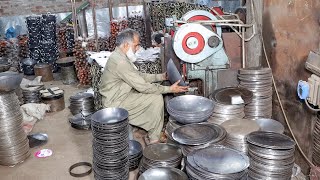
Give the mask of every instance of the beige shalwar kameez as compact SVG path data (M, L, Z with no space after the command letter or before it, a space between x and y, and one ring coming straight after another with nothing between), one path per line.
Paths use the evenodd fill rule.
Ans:
M148 131L148 134L151 141L155 140L159 140L164 120L164 104L162 94L170 93L170 87L154 83L164 80L162 74L148 74L139 72L135 66L119 48L117 48L110 57L107 63L101 79L100 93L103 95L102 101L105 108L110 107L118 107L126 109L129 113L129 124L140 127Z

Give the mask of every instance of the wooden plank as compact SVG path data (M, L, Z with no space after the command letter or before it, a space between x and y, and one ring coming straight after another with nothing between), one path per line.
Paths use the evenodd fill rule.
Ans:
M257 31L256 34L250 41L246 43L246 67L254 67L259 66L261 65L262 55L262 44L260 36ZM256 22L256 27L259 27L259 29L262 29L262 21L264 5L263 4L263 0L248 0L246 5L247 9L247 22L250 23L254 21L255 18ZM253 32L253 28L248 28L246 32L246 37L250 37ZM254 10L255 17L253 17L252 13L253 9L252 8L251 3L254 3L254 8L257 10Z

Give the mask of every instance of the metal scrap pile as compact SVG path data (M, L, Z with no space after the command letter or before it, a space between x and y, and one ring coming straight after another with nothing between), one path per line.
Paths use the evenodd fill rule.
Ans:
M28 40L28 36L26 35L20 35L19 37L18 35L19 50L20 48L19 52L19 56L22 58L26 58L29 57L29 53Z
M77 73L77 76L79 80L80 84L84 85L88 85L91 83L90 66L86 59L87 57L86 53L86 49L84 45L88 43L81 40L76 40L75 45L74 51L74 55L76 58L75 65Z
M0 40L0 57L3 57L7 55L8 48L7 45L7 41L3 40Z
M152 24L151 24L153 31L159 31L164 29L165 27L165 18L171 17L175 15L177 19L180 19L183 15L192 10L203 10L210 11L210 8L204 5L195 4L191 4L183 2L170 2L166 3L160 2L152 2L147 4L150 12L150 15Z
M143 17L141 16L132 16L134 17L129 17L128 20L128 27L137 31L140 33L140 42L142 47L145 48L147 47L146 42L146 32L145 21Z

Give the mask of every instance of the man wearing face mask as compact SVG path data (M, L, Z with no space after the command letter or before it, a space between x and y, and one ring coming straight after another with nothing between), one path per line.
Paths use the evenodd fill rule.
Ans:
M126 29L117 35L116 45L117 47L110 57L107 63L101 79L100 94L101 92L104 107L119 107L128 110L129 114L129 124L140 127L144 129L148 132L148 143L150 144L159 142L161 131L163 127L164 117L164 104L162 94L171 93L179 93L188 91L188 87L179 86L177 82L171 86L163 86L154 82L160 82L166 79L166 73L162 74L148 74L139 72L133 62L136 60L135 53L140 47L140 40L139 33L131 29Z

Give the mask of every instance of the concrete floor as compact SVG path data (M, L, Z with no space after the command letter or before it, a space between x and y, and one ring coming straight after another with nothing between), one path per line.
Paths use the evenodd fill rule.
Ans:
M68 108L69 104L69 97L76 93L84 90L75 86L63 85L60 81L55 81L51 83L46 83L46 87L58 87L65 90L65 101L66 107L63 111L54 113L48 113L44 119L36 123L32 133L42 132L48 134L49 140L47 144L42 146L31 149L31 156L22 163L17 165L14 167L10 167L0 166L0 179L3 180L71 180L75 179L80 180L89 180L94 179L93 173L89 176L81 178L74 178L70 176L68 170L70 166L78 162L82 162L83 161L92 163L92 136L91 131L82 131L73 129L68 122L68 118L71 114ZM42 159L36 158L34 155L35 152L42 149L51 149L54 154L50 157ZM130 180L136 179L137 170L130 173ZM137 139L141 141L140 132L134 134ZM75 172L84 169L76 169Z

